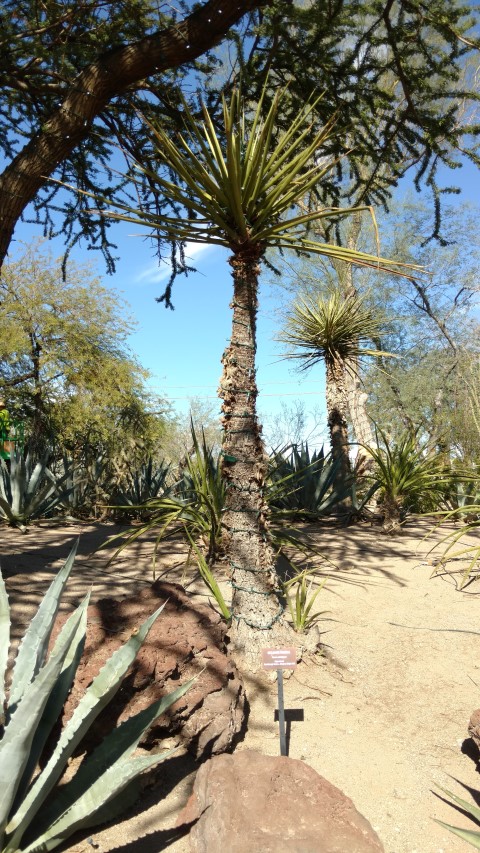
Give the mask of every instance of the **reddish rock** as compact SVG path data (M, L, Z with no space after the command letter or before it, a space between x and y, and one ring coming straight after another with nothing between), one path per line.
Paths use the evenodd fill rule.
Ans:
M65 719L69 718L83 692L115 649L128 639L134 630L167 599L166 606L152 627L120 690L94 724L87 746L97 742L111 727L148 706L205 668L190 690L151 728L142 744L152 745L176 733L198 760L232 749L244 722L246 707L244 688L234 664L227 654L224 640L225 624L217 613L205 605L194 603L181 586L157 582L136 595L118 600L107 597L88 608L87 641L72 690L65 707ZM58 617L54 637L66 618Z
M478 709L472 713L469 723L468 728L468 732L470 736L480 751L480 709Z
M358 812L350 799L303 762L285 757L273 757L246 750L230 755L216 756L201 766L196 777L192 796L179 818L177 826L194 822L189 838L193 853L300 853L382 853L384 848L368 821Z

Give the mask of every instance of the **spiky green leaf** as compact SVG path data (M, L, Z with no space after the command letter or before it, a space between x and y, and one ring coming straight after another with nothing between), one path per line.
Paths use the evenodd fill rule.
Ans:
M48 738L59 719L66 699L71 689L84 648L87 622L87 609L89 601L89 593L83 601L81 616L76 632L73 637L54 689L49 696L32 742L28 759L17 793L13 811L14 813L16 805L24 796L30 784ZM66 631L72 622L77 622L77 614L75 610L69 617L65 625ZM60 632L52 650L53 655L57 654L61 638Z
M469 843L474 847L480 850L480 832L475 831L452 826L435 818L435 822L438 824Z
M32 680L44 662L50 638L62 593L72 569L78 545L78 539L64 565L57 574L42 601L21 642L14 666L9 701L9 708L13 709L20 700L27 686Z
M10 810L27 764L33 739L49 697L55 686L81 619L86 602L77 609L74 619L64 626L56 648L56 654L52 654L32 682L27 685L16 709L6 725L3 737L0 743L0 788L2 795L0 802L0 838L5 828Z
M92 784L81 798L37 839L23 849L22 853L42 853L53 849L72 835L76 830L86 826L95 825L95 814L116 796L122 792L130 782L143 772L154 767L166 758L168 754L153 754L145 757L141 756L126 761L121 759L98 778Z
M119 647L112 655L87 689L62 732L55 748L46 766L35 781L9 826L9 832L23 830L29 820L29 815L36 812L63 772L69 758L97 716L113 697L119 688L126 673L136 656L148 632L165 605L162 605L145 621L123 646Z
M123 772L129 759L141 738L156 719L189 690L196 678L192 678L174 691L127 720L109 733L98 747L84 760L72 779L60 788L54 799L44 808L35 821L35 829L37 833L37 843L43 843L45 834L53 827L56 838L60 822L65 816L74 823L82 817L82 826L88 826L88 814L84 810L84 802L89 801L91 808L91 825L95 825L95 815L98 809L118 794L126 785L122 782L120 789L117 784L117 771ZM160 762L171 753L164 753L157 757ZM96 795L94 785L103 777L103 782L98 785ZM107 775L108 770L116 771Z
M170 216L153 214L119 203L114 210L100 210L100 214L118 220L136 222L154 230L168 241L202 241L229 247L235 254L254 248L263 251L269 246L284 247L407 275L419 268L308 239L301 227L316 219L313 214L306 219L299 218L298 211L290 219L289 214L335 164L334 160L321 164L322 148L334 131L335 117L319 130L315 128L315 106L318 98L306 104L285 131L278 131L277 119L285 92L277 92L265 114L264 99L267 81L251 120L238 90L234 90L229 103L223 102L223 135L219 136L207 108L202 105L203 123L199 122L183 101L185 133L174 142L161 127L143 119L151 135L156 159L147 166L140 162L135 165L146 174L153 192L188 211L195 210L201 221L180 216L175 223ZM178 182L165 179L166 169L177 174ZM100 199L104 208L109 205L107 199ZM324 215L323 210L317 210L318 219ZM338 211L338 215L344 216L348 211Z
M7 592L3 576L0 570L0 726L3 726L5 719L5 715L4 711L6 698L5 682L10 641L10 612Z

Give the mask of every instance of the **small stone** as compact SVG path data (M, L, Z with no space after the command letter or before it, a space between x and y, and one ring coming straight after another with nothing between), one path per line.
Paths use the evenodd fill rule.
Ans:
M468 732L470 736L476 745L479 750L480 748L480 709L478 709L472 713L469 723L468 728Z

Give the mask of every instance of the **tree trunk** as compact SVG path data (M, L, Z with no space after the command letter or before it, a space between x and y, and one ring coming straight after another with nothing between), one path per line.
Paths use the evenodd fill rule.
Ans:
M362 389L359 370L360 366L357 358L350 371L345 371L347 403L347 410L349 414L354 435L357 442L361 445L375 445L374 437L366 409L366 403L369 395ZM336 271L345 299L358 295L358 291L355 285L353 275L353 265L342 262L334 262L333 265ZM347 239L347 248L351 250L357 250L362 224L362 213L359 211L354 213L349 224ZM357 458L364 472L373 464L370 456L359 446Z
M344 362L340 359L326 358L326 401L332 456L333 460L338 466L335 482L335 488L339 494L344 493L352 477L352 471L349 454L349 445L347 415L347 400ZM339 505L342 510L347 510L351 508L351 496L347 495L342 499Z
M249 11L262 4L258 0L210 0L181 21L153 35L110 52L86 68L73 80L62 104L42 125L41 129L19 153L0 176L0 269L5 258L15 226L25 209L61 162L67 158L81 141L89 135L93 120L103 111L112 99L149 76L191 62L216 45L231 27Z
M348 409L356 442L360 445L357 451L357 461L363 473L372 468L373 460L365 451L362 446L375 446L375 438L366 408L366 403L368 399L368 393L362 389L362 384L358 373L352 370L346 374L346 385L348 404Z
M242 657L251 669L260 667L260 648L286 641L289 630L282 620L284 608L277 594L274 551L268 539L268 508L265 497L266 456L256 411L257 390L255 365L257 300L260 251L254 248L234 255L230 262L233 272L233 315L231 340L222 357L223 369L219 393L222 400L222 424L224 432L222 448L222 469L226 484L226 508L223 521L225 546L230 565L233 590L232 601L233 616L230 636L234 652Z
M36 455L40 456L45 448L45 417L43 391L40 375L41 346L32 333L30 334L31 350L31 359L33 367L33 378L34 382L33 401L33 413L30 427L29 448Z
M381 510L383 514L383 528L384 532L393 534L397 533L401 530L404 513L403 508L403 500L401 496L395 498L385 494L381 506Z

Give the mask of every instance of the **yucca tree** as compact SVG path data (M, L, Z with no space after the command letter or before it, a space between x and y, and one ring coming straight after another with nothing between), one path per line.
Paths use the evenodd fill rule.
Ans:
M279 247L329 256L359 264L397 269L401 266L369 255L309 239L306 229L309 222L346 213L332 208L302 214L295 205L333 166L319 157L333 129L333 122L316 132L314 103L307 104L284 132L277 129L277 118L286 93L278 91L267 109L263 94L255 110L244 108L239 91L234 91L229 102L223 101L223 126L219 134L207 109L202 105L203 121L199 121L183 102L185 132L174 141L160 128L146 121L154 148L154 160L135 163L142 180L147 180L155 195L151 211L120 204L108 216L153 228L160 237L175 244L184 241L221 245L230 249L233 284L231 341L222 355L223 370L220 385L223 419L223 473L226 483L227 504L223 519L225 548L230 562L233 590L232 647L258 666L258 647L285 637L274 569L274 551L269 543L267 509L264 495L266 466L264 449L256 411L257 388L255 371L256 323L260 263L267 247ZM172 215L158 213L157 199L170 200Z
M347 416L348 406L347 385L348 373L355 374L360 358L384 356L388 354L368 346L369 342L380 334L382 323L367 307L361 297L354 293L347 297L338 289L332 289L328 296L300 298L293 306L279 339L289 347L286 357L300 360L302 369L307 370L321 362L325 362L326 374L326 403L333 462L337 463L337 489L341 491L352 477L350 460ZM348 507L348 501L343 501L344 508Z

